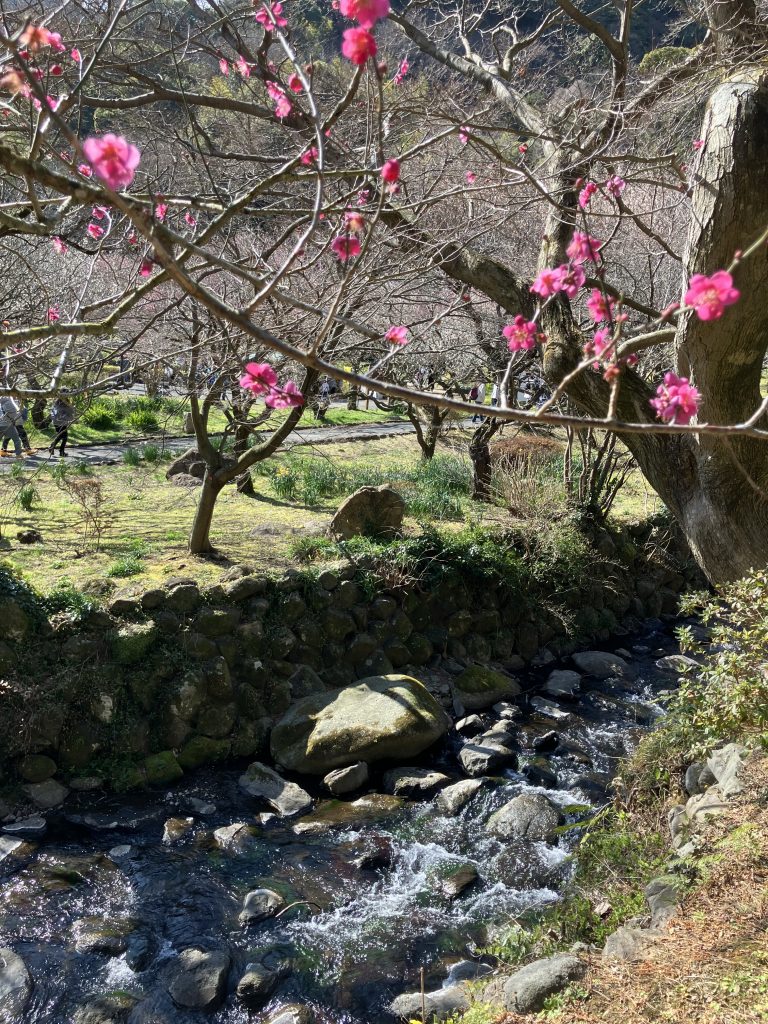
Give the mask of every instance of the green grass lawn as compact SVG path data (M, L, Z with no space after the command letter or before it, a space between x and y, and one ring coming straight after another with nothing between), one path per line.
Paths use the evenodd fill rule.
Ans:
M219 553L215 559L191 557L185 550L200 490L175 486L165 479L167 461L97 467L82 473L75 459L29 471L19 462L0 478L0 553L39 590L47 594L65 579L90 593L101 595L132 581L145 586L175 575L191 575L202 583L215 582L230 563L248 564L256 571L278 571L297 564L294 550L304 539L324 534L332 515L345 496L364 484L392 484L408 501L407 533L417 533L426 525L459 531L469 523L505 530L515 526L534 531L556 521L563 508L561 491L556 485L556 472L548 478L540 501L529 503L526 522L500 500L495 504L474 503L468 496L472 470L466 453L470 432L456 429L440 441L436 460L424 464L414 435L319 446L301 446L258 465L252 473L257 496L245 498L229 485L218 499L211 535ZM638 519L656 510L659 501L636 472L622 492L616 508L616 519ZM85 535L84 519L70 488L84 480L86 491L100 491L104 528L100 544ZM32 528L40 531L44 542L28 545L19 543L16 532ZM63 470L70 487L69 493L57 475ZM523 488L535 488L535 482L523 481Z

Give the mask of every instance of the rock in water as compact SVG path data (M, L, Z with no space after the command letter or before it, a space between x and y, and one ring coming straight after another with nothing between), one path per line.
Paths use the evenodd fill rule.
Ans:
M454 1017L470 1008L470 1000L467 989L460 985L456 985L424 994L424 1004L427 1020L443 1020ZM421 992L403 994L396 998L390 1006L390 1012L396 1017L408 1020L421 1020L421 1013L422 1001Z
M28 1001L32 988L32 981L24 961L11 949L7 947L0 947L0 1021L11 1021L22 1013Z
M273 916L285 906L285 902L279 894L266 888L261 888L249 892L244 899L243 908L238 918L241 924L255 923Z
M77 1010L73 1018L73 1024L125 1024L131 1011L139 1000L130 993L121 991L97 996Z
M470 863L465 863L451 868L445 874L442 880L441 886L442 890L450 899L454 899L461 895L464 891L478 880L478 873L476 867Z
M449 815L456 815L484 785L484 781L480 779L468 779L452 784L441 791L436 800L436 806L440 812Z
M278 972L270 970L262 965L255 963L246 964L245 972L237 985L237 996L247 1007L257 1007L262 1005L269 997L275 988L279 977Z
M230 963L229 954L222 950L209 952L196 948L183 950L173 965L173 973L167 990L177 1005L184 1008L210 1010L215 1008L223 1002Z
M492 815L486 825L487 830L504 839L547 840L551 838L561 819L559 809L543 795L523 793L510 801Z
M490 707L504 698L519 696L522 690L518 681L512 677L482 666L470 666L458 675L453 682L454 696L466 710L475 710Z
M323 782L332 794L337 796L352 792L362 787L368 782L369 774L368 767L365 762L357 762L348 767L332 771L324 777Z
M551 672L544 685L543 690L547 695L556 698L575 698L580 687L581 677L579 673L569 670L556 670Z
M623 676L628 674L629 666L623 658L617 655L599 651L589 651L572 654L572 659L580 670L599 679L604 679L614 675Z
M271 752L274 759L290 769L311 774L320 774L361 761L372 762L385 759L401 761L421 753L447 732L451 720L435 699L420 682L407 676L394 674L366 678L356 685L312 696L295 704L276 725L271 734Z
M392 538L401 532L405 506L403 498L393 489L385 485L380 487L365 486L348 497L337 510L330 523L330 533L338 538L346 540L356 536L366 536L376 538Z
M309 794L296 784L285 780L274 770L259 762L252 762L238 781L240 788L250 796L264 799L281 816L292 816L304 813L311 809L313 801Z
M387 793L408 799L427 799L450 781L446 775L430 769L414 768L401 768L386 772L383 777L384 788Z

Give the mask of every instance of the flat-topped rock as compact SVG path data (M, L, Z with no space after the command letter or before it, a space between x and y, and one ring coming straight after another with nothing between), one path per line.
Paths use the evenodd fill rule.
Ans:
M447 714L436 700L418 680L401 674L368 677L354 685L311 696L294 704L273 729L271 736L271 754L277 762L292 770L323 775L329 771L363 761L370 763L382 760L404 761L421 753L445 734L451 725Z
M313 802L309 794L296 784L286 780L271 768L259 762L252 762L238 781L239 787L250 796L263 799L281 816L289 817L307 812L311 809Z

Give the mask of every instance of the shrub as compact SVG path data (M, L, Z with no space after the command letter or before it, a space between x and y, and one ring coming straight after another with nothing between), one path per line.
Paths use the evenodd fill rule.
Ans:
M80 419L81 423L96 430L109 430L114 429L117 425L117 419L114 413L114 409L109 406L106 402L99 401L94 403L82 413Z
M67 612L74 618L78 620L86 616L93 608L93 603L66 577L58 582L56 586L44 599L44 606L49 613Z
M159 429L159 420L156 413L148 409L136 409L129 413L127 420L128 425L136 430L142 431L155 431Z
M302 537L290 543L290 552L295 559L302 563L309 563L324 558L334 558L339 552L337 545L330 538L322 537Z
M18 500L19 504L23 510L28 512L32 510L34 504L39 498L39 493L33 484L28 483L21 487L18 493Z

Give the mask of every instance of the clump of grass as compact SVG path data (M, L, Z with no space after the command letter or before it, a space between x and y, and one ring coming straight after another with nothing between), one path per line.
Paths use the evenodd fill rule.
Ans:
M84 410L80 417L80 422L84 425L96 430L103 431L111 430L116 428L118 424L118 418L115 414L114 406L102 400L93 403L89 408Z
M141 455L145 462L152 464L158 462L160 458L160 449L158 445L152 444L146 444L141 450Z
M138 467L141 462L141 454L137 449L130 447L123 453L123 461L126 466L133 467Z
M142 558L136 554L132 553L117 559L107 570L107 575L116 578L127 578L141 574L144 570L144 563Z
M36 487L32 483L27 483L21 487L18 493L18 501L20 506L24 511L28 512L32 510L34 505L39 499L39 493Z
M129 413L127 420L128 425L132 428L139 431L158 431L160 424L156 413L148 409L136 409Z

